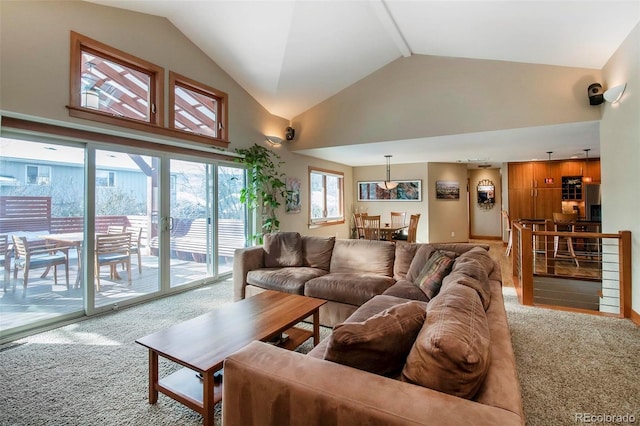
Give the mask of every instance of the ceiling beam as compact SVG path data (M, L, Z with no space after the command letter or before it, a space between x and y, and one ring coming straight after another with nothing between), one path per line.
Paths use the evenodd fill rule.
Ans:
M412 52L397 24L393 18L384 0L371 0L370 3L376 15L387 33L396 45L404 57L408 57L412 55Z

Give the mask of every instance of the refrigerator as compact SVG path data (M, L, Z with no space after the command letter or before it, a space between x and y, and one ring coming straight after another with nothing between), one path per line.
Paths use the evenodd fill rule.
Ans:
M592 221L601 221L601 188L600 184L586 184L584 189L585 211L585 216L587 220Z

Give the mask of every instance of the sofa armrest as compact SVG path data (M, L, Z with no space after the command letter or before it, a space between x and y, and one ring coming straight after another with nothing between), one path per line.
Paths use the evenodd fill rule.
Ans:
M255 341L226 359L224 363L223 410L223 422L225 426L248 425L346 425L362 424L375 425L414 425L421 424L456 425L472 423L476 425L522 425L523 421L518 415L508 411L442 393L426 388L376 375L342 365L304 355Z
M262 246L255 246L251 247L236 249L234 253L233 262L233 294L234 302L245 298L245 290L247 283L247 273L252 270L258 269L264 267L263 253L264 253Z

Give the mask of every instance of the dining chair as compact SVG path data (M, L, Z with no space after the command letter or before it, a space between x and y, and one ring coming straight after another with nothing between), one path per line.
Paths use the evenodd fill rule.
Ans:
M140 274L142 273L141 250L141 239L143 227L126 227L125 232L131 233L131 254L136 254L138 262L138 269Z
M390 213L391 221L391 227L393 228L397 228L405 226L407 213L405 212L392 212ZM395 231L391 238L395 240L395 236L403 233L403 230Z
M380 221L380 215L367 215L362 217L364 228L365 239L372 240L381 240Z
M365 235L363 217L368 215L366 214L368 213L354 213L354 224L356 231L356 235L358 239L364 239Z
M116 268L118 264L125 263L128 276L128 285L131 286L131 233L126 232L117 234L97 234L95 240L95 265L96 287L97 291L100 291L100 268L106 265L110 267L110 279L119 279Z
M577 267L579 267L579 263L573 247L573 240L571 236L558 236L554 236L554 258L559 257L568 257L573 258ZM573 233L576 229L577 213L564 213L554 212L553 215L554 228L555 232L569 232ZM567 248L568 255L558 255L561 238L565 240Z
M47 268L54 267L54 285L57 285L57 268L60 264L65 266L66 285L69 290L69 275L68 248L60 247L51 248L46 246L45 242L28 242L25 236L13 236L12 237L15 255L14 264L14 280L17 280L18 271L20 268L23 272L23 287L26 291L30 270L35 269Z
M394 235L393 241L415 243L417 239L417 230L419 219L422 214L412 214L409 219L409 224L406 233L401 233Z
M507 232L508 236L508 241L505 253L506 256L510 256L510 253L512 249L512 243L513 239L512 234L512 226L508 212L506 210L502 210L501 214L502 214L504 230Z

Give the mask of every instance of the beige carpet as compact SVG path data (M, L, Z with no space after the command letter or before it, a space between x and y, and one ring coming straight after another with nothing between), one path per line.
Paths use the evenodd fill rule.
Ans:
M157 404L152 406L147 403L147 350L133 342L137 338L180 321L194 317L231 300L231 283L227 281L39 334L0 347L0 425L200 425L202 417L161 394ZM513 289L505 288L506 303L522 388L527 423L531 425L575 425L575 413L617 415L632 414L640 423L640 329L628 321L525 307L518 305ZM163 361L160 374L165 374L176 367Z

